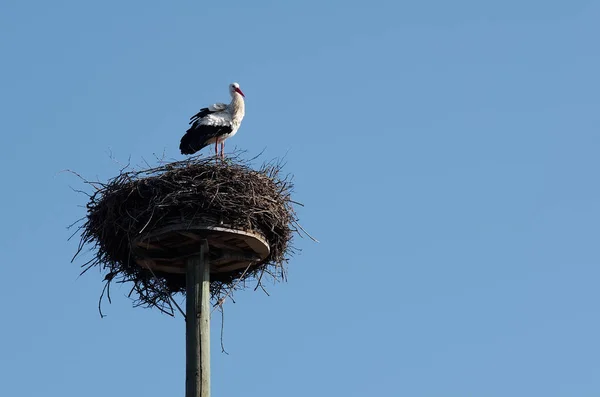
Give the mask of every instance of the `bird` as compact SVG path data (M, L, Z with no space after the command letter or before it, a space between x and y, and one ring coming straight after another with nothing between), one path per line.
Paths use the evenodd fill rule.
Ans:
M224 159L224 146L225 140L236 134L240 126L245 114L245 104L244 100L245 96L237 82L229 84L229 92L232 99L229 104L217 103L202 109L190 118L190 127L180 141L180 150L183 155L190 155L213 143L215 144L215 155L218 159L218 145L221 144L221 158Z

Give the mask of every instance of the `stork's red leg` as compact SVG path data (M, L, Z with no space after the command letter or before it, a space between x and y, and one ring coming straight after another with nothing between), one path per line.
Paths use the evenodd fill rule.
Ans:
M218 156L218 142L216 139L215 144L215 156Z
M224 141L222 141L221 144L221 158L224 159Z

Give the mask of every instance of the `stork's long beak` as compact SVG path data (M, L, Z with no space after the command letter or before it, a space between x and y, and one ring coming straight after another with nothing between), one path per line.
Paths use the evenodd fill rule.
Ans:
M236 87L235 90L237 92L244 97L245 97L244 93L240 90L241 89Z

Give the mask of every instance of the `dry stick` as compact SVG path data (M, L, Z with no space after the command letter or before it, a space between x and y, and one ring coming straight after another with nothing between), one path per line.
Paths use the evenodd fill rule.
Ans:
M83 177L78 173L74 171L67 169L60 171L59 173L67 172L72 174L76 176L82 180L84 182L83 183L91 185L94 188L98 191L103 190L94 185L98 185L103 186L104 184L100 182L95 182L89 181Z
M298 222L294 222L296 226L298 226L309 238L315 242L319 243L319 241L310 235Z
M261 272L257 282L256 288L255 286L254 291L256 291L257 290L260 285L261 287L261 282L263 275L265 271L264 269L265 268L261 269ZM264 291L264 288L263 289Z
M177 308L180 312L182 316L186 319L186 315L185 314L181 308L174 299L170 293L168 294L167 294L169 298L172 302ZM148 265L149 264L145 263L146 267L151 273L158 285L162 285L162 284L153 271Z
M223 306L220 306L220 310L222 315L221 326L220 338L220 342L222 350L222 353L229 355L229 353L225 350L223 342L224 328L224 310Z
M216 308L222 306L222 305L225 301L227 298L243 278L244 274L245 275L249 268L252 264L252 261L246 268L234 285L233 285L225 296L217 301L217 303L215 303L214 307L210 314L212 314Z
M147 222L139 232L138 234L141 234L146 228L150 223L153 217L154 213L156 207L153 207L152 211L152 215L151 213L150 217Z
M104 295L107 290L107 288L110 284L111 281L107 281L102 291L102 293L99 299L98 303L98 307L99 313L101 316L101 318L104 318L106 316L102 314L101 307L101 303ZM109 302L110 304L110 294L108 291L108 296Z

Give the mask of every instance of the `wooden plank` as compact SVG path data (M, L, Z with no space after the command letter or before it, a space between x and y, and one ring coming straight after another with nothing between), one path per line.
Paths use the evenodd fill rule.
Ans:
M174 224L156 230L146 236L145 239L158 238L162 235L173 231L177 232L181 231L188 232L221 232L226 235L229 234L246 236L250 236L258 240L268 247L269 246L263 235L255 231L235 229L199 223L197 224L179 223L181 224Z
M261 260L261 258L254 254L249 254L237 251L225 251L217 258L212 260L212 266L220 266L224 264L233 262L232 265L236 264L241 267L246 267L249 262L257 262ZM223 268L216 268L215 271L223 271ZM230 267L231 265L226 266Z
M188 232L182 231L177 231L177 233L183 236L191 239L196 241L200 241L203 240L203 237L195 233Z
M163 250L163 247L161 246L156 245L152 243L150 243L146 241L139 241L135 243L137 246L146 250L151 250L149 249L156 250Z
M137 260L137 262L140 266L144 268L148 267L155 271L174 274L186 274L186 269L183 265L183 263L158 263L154 261L146 260Z
M146 263L154 270L169 273L181 274L185 272L188 258L198 254L198 237L207 240L211 249L229 251L237 251L243 257L229 259L221 258L212 263L213 271L222 273L230 269L244 268L257 257L262 260L270 254L270 246L259 233L214 226L198 225L189 225L188 229L184 229L184 224L180 222L179 227L173 224L159 232L153 232L152 236L147 236L141 240L135 242L135 253L137 263L144 268ZM145 250L146 247L156 249ZM245 256L252 253L251 257Z
M254 238L252 238L252 236L247 235L243 237L246 243L253 251L259 255L264 259L268 256L270 252L270 248L269 244Z
M236 270L242 269L246 269L251 262L246 261L248 262L237 262L227 265L222 265L215 269L216 273L225 273Z
M215 248L226 249L230 246L224 243L219 239L214 239L210 238L212 239L208 239L209 243L210 246Z
M156 251L149 251L139 247L133 250L137 258L141 258L153 260L157 260L165 262L174 262L179 261L182 255L181 254L178 258L172 250L170 252L166 250L158 252Z

